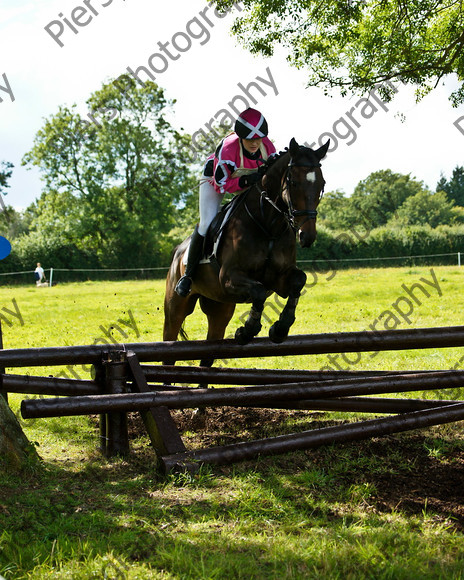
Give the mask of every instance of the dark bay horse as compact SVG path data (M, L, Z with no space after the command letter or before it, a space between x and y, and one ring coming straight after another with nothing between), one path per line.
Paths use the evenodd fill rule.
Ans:
M251 302L252 306L245 324L236 331L235 338L241 344L246 344L261 331L261 317L266 299L274 292L287 300L278 320L271 328L269 335L272 341L279 343L285 339L295 319L295 310L302 290L306 281L306 274L296 267L296 234L302 247L309 247L315 241L317 209L325 183L320 166L329 146L329 141L317 150L302 146L292 139L288 150L279 154L268 166L261 181L239 196L246 196L226 224L217 253L217 264L200 264L195 272L191 293L185 298L178 296L174 289L185 268L183 257L188 247L188 238L175 249L167 279L164 309L165 313L163 340L168 341L176 340L186 317L192 313L198 300L208 320L207 340L222 339L237 303ZM200 362L207 365L213 363L209 360Z

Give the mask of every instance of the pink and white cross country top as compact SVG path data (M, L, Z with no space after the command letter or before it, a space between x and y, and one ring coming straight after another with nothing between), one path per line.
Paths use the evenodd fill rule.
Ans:
M213 162L213 174L214 180L213 184L216 191L221 194L230 193L235 193L241 190L239 183L239 178L244 175L254 172L270 157L277 152L272 142L266 136L262 138L262 143L259 151L253 155L247 152L241 144L239 136L234 132L225 138L218 147L214 155L208 157L207 164Z

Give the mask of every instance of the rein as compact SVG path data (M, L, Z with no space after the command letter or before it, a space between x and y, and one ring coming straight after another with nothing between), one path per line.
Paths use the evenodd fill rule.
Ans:
M283 178L284 185L281 186L278 197L283 200L287 207L287 211L283 211L268 195L267 191L263 189L260 191L261 199L267 202L280 214L285 218L288 224L294 232L298 231L308 220L317 218L318 210L294 210L291 198L288 188L292 185L302 184L291 177L291 169L294 167L307 167L309 170L321 167L321 164L299 163L297 164L291 159L285 170ZM300 225L295 225L295 218L299 217L307 217ZM263 226L255 220L254 221L264 230ZM283 193L287 191L287 195L284 197ZM324 191L322 188L321 198ZM247 208L248 213L252 217L250 213Z

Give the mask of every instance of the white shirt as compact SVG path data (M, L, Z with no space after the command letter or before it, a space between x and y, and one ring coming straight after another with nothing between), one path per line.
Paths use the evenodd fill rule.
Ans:
M34 272L39 274L39 280L41 280L44 276L44 269L42 267L38 266L35 270L36 271Z

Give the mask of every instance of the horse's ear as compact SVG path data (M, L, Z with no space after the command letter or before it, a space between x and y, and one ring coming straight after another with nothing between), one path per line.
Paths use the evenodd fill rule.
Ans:
M330 143L330 139L328 139L326 143L314 152L316 156L319 160L321 160L326 156Z
M291 156L294 157L299 153L299 149L300 149L299 145L295 139L296 138L292 138L289 145L289 151Z

